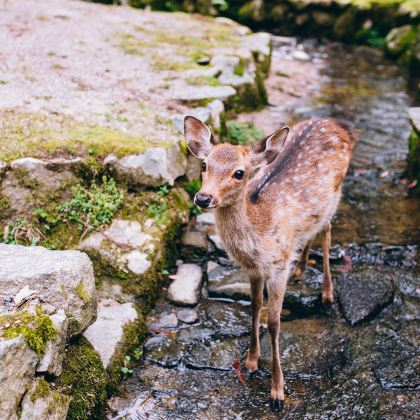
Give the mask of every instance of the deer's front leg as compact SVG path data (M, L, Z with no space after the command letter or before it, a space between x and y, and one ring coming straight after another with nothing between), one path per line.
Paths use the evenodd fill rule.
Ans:
M288 270L281 270L276 272L275 276L269 280L268 287L268 292L269 296L268 301L268 331L270 335L272 350L272 384L270 398L270 407L272 411L282 411L284 404L284 377L281 369L279 344L280 322L280 317L288 274Z
M322 303L333 303L334 299L332 278L331 277L329 261L329 252L331 244L331 225L332 224L328 223L321 233L321 237L323 256L323 272L322 295Z
M260 313L263 303L263 280L257 273L249 272L251 291L252 326L250 344L246 360L246 366L248 370L248 373L252 373L258 369L258 362L260 355L259 330L260 320Z

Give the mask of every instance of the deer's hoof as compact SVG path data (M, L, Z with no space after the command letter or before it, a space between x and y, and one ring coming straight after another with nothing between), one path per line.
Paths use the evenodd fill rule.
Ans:
M332 292L323 292L322 295L322 303L331 303L331 305L334 301L334 296Z
M270 399L270 410L273 412L280 412L283 410L284 406L284 400L280 400Z

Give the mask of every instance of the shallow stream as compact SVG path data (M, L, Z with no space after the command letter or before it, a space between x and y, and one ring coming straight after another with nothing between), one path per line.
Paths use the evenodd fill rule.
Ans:
M270 106L260 112L240 116L268 133L280 125L309 118L332 117L350 121L359 132L360 137L344 187L343 198L333 224L333 246L331 258L336 286L335 303L327 308L320 303L322 257L315 244L310 256L311 264L302 283L291 282L282 315L281 352L286 384L286 407L280 418L305 419L379 418L383 419L420 418L418 398L420 368L418 351L420 278L417 246L420 242L420 199L411 197L405 185L403 173L409 133L408 110L410 103L406 75L402 69L385 59L379 51L365 47L347 47L340 44L319 44L313 41L299 42L292 38L275 37L271 77L267 80ZM262 354L259 373L253 378L244 381L231 365L240 360L243 370L250 330L250 308L239 286L238 293L209 292L205 283L201 301L188 316L162 297L150 318L152 336L145 345L144 360L125 381L126 395L110 400L109 418L144 419L250 419L279 417L269 412L268 403L270 384L270 349L265 328L261 328ZM221 281L234 277L236 283L246 282L245 276L231 267L223 252L208 241L208 253L183 249L184 262L200 263L206 273L208 261L219 263ZM197 230L213 233L212 224L197 226Z

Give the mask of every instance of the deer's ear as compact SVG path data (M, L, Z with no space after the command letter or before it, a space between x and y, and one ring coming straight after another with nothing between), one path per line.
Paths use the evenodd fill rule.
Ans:
M272 134L264 138L257 143L251 146L252 151L255 156L257 160L264 160L268 163L270 163L276 158L278 154L283 148L289 133L289 127L285 126L276 131Z
M188 147L192 154L201 159L205 159L213 147L211 143L212 134L209 128L199 120L192 116L186 116L184 120L184 133L186 141L187 141Z

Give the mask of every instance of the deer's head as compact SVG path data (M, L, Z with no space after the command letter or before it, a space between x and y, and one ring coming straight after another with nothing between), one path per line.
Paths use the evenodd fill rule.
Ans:
M212 134L210 129L195 117L187 116L184 121L185 136L191 153L202 160L202 187L195 196L194 200L195 204L202 208L213 208L230 206L241 200L247 190L247 185L251 178L257 176L265 166L274 161L283 146L289 131L289 127L283 127L274 133L251 146L233 145L226 143L214 145L212 141Z

